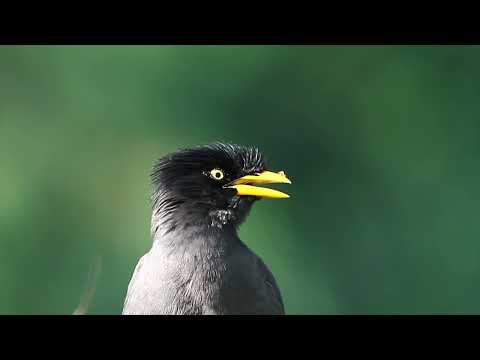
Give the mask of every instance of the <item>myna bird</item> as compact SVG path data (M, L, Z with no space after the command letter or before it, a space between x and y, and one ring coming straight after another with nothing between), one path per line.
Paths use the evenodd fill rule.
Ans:
M122 314L178 314L182 315L233 314L284 314L284 306L281 294L273 275L261 259L238 238L237 229L247 216L254 202L262 198L282 199L290 197L286 194L263 186L272 183L291 183L283 171L275 172L267 170L264 158L257 148L226 144L216 143L177 151L160 159L154 166L151 176L153 187L153 211L151 225L153 244L150 250L139 260L129 284Z

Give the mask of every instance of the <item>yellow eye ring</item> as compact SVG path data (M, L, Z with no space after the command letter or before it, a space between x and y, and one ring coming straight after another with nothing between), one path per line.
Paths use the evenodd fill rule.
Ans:
M222 170L218 169L214 169L210 171L210 175L212 179L217 180L222 180L224 178L224 174Z

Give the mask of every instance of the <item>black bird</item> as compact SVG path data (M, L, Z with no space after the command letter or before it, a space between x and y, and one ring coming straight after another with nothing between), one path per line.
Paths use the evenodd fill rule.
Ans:
M240 240L237 234L237 228L245 220L253 203L260 198L288 198L288 195L276 190L255 186L270 183L291 183L284 173L267 171L264 158L258 148L216 143L177 151L162 158L154 165L151 177L153 185L153 210L151 228L153 244L150 250L139 260L129 284L122 314L181 314L185 315L204 314L284 314L283 300L275 279L263 261Z

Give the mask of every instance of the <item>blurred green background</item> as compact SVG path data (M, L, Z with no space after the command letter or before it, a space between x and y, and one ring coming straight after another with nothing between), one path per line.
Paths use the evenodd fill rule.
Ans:
M135 262L150 248L149 170L155 159L176 148L220 140L261 147L272 169L285 170L294 183L286 189L292 198L284 201L266 200L257 203L240 232L245 242L263 258L277 278L288 314L335 314L480 313L480 229L479 214L480 180L480 48L476 46L4 46L0 50L0 314L70 314L77 306L87 282L90 263L98 253L103 257L102 267L90 314L119 314Z

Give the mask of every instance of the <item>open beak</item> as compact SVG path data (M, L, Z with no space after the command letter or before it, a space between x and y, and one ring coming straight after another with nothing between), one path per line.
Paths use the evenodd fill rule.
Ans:
M252 175L247 175L235 180L226 186L237 189L237 196L254 196L262 198L271 198L276 199L285 198L289 198L289 195L273 189L256 186L254 185L277 183L284 183L291 184L291 181L288 179L283 171L277 173L269 171L264 171L260 173Z

